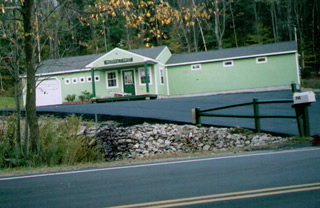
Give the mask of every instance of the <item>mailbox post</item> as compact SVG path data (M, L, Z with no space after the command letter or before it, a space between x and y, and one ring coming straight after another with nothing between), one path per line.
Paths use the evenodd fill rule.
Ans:
M310 103L315 102L315 94L311 91L307 92L297 93L294 93L293 97L293 101L294 103L292 107L295 108L297 123L300 137L309 137L310 135L310 129L309 120L308 107L312 104Z

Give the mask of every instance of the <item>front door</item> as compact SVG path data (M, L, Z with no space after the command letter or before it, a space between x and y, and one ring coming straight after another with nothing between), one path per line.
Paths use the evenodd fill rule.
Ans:
M123 79L124 89L124 93L127 93L131 95L135 95L135 91L134 78L134 71L132 70L126 70L128 71L123 71Z

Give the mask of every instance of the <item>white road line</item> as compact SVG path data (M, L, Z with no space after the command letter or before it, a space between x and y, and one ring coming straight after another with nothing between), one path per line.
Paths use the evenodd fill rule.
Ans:
M197 162L210 161L216 160L231 159L249 157L262 156L278 154L282 154L300 152L315 151L319 151L320 149L318 148L305 148L303 149L293 150L289 150L278 152L270 152L258 153L239 155L226 156L216 157L193 159L177 161L161 162L157 163L143 164L127 166L110 167L104 168L93 169L85 170L70 171L64 172L60 172L43 174L29 175L12 177L0 178L0 181L16 180L20 179L24 179L42 177L54 176L65 175L75 174L86 173L97 172L115 170L127 169L138 168L168 165L180 164Z

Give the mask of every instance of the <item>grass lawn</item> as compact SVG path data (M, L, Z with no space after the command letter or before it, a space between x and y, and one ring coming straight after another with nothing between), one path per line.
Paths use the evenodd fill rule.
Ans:
M6 109L15 108L15 101L14 97L0 97L0 109Z

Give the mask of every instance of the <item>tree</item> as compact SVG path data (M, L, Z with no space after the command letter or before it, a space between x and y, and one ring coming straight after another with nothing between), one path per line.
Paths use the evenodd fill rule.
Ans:
M35 67L35 63L34 32L34 0L21 0L21 6L23 19L24 33L23 31L24 39L25 65L27 78L26 99L26 106L27 120L29 127L30 133L31 151L36 154L40 152L40 140L38 120L36 110L36 79L35 75L36 71Z

